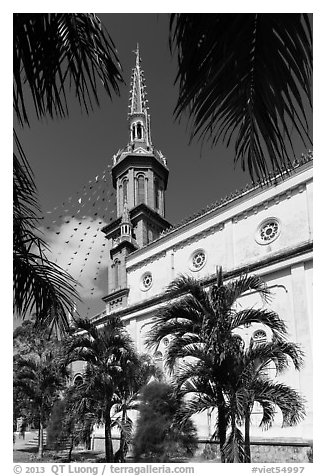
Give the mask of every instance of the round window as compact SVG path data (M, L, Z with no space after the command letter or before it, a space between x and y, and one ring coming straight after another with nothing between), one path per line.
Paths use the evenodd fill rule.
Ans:
M149 272L147 272L142 276L141 281L141 287L143 291L147 291L152 285L152 274Z
M190 264L190 268L194 271L197 271L201 269L205 265L206 261L206 256L205 251L201 249L202 250L196 250L191 256Z
M275 218L270 218L262 222L258 228L256 235L256 241L260 244L267 244L273 241L279 236L280 232L280 225L279 221Z

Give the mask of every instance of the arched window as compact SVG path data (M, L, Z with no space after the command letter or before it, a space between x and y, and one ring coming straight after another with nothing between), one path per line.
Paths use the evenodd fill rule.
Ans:
M128 180L126 179L124 179L122 183L122 204L123 206L125 202L128 201Z
M158 209L159 209L160 203L160 193L159 184L157 180L155 180L154 184L155 202L155 208Z
M137 192L137 204L144 203L145 203L145 179L143 175L139 175L137 179L137 185L138 183Z
M119 286L120 271L119 268L120 263L119 260L115 260L114 265L114 287L116 290Z
M142 139L142 127L141 123L137 123L137 139Z
M266 343L267 341L267 336L265 331L260 329L256 331L253 334L252 338L255 344L262 343Z

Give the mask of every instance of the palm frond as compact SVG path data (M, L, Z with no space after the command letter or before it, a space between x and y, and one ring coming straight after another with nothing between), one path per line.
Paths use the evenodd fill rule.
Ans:
M227 463L243 463L245 455L244 450L244 441L243 436L241 431L238 427L234 427L229 434L225 443L222 450Z
M185 401L178 411L175 416L175 421L180 424L184 424L191 417L195 414L198 414L211 409L215 408L215 404L205 395L194 395L190 400Z
M276 406L271 402L267 400L263 399L255 400L261 405L263 412L262 418L260 423L259 425L262 429L267 430L272 426L275 417L276 411Z
M233 330L241 326L242 326L254 323L259 323L265 325L270 328L272 332L275 339L280 339L284 337L287 333L287 329L285 324L283 320L273 311L265 309L258 309L250 308L242 310L233 313L232 320L230 323L230 328Z
M293 363L295 369L299 371L302 367L304 354L299 345L289 342L269 342L255 345L251 345L245 353L245 366L251 362L256 362L258 366L273 361L277 372L280 373L286 370L291 362Z
M266 380L262 381L260 380L256 380L253 385L255 396L255 400L263 405L262 402L267 401L275 405L281 410L283 418L283 426L292 426L298 424L305 417L305 401L298 392L287 385Z
M95 15L83 13L76 14L54 13L35 14L15 13L14 21L14 109L21 124L29 122L25 94L25 84L29 86L35 109L38 118L46 115L63 117L68 114L66 95L68 90L72 88L77 99L82 109L88 110L93 107L93 103L99 104L99 82L111 98L112 91L119 93L119 83L122 83L121 69L114 44L108 33Z
M68 327L68 313L73 314L75 303L79 298L75 287L77 283L70 275L48 259L47 254L48 248L44 241L37 233L36 228L39 212L33 175L16 134L14 134L18 155L14 154L14 251L13 268L14 290L14 311L24 319L29 312L35 312L38 322L48 322L50 329L57 325L61 331L66 331Z
M243 170L248 168L251 177L261 179L268 178L269 169L279 172L290 167L290 157L293 152L292 127L306 145L311 143L306 110L306 101L311 107L312 45L312 36L308 14L253 14L172 14L170 18L170 50L178 52L178 71L176 80L179 84L179 96L175 111L177 119L187 111L191 122L191 139L197 137L214 145L221 140L228 145L235 140L235 163L240 162Z
M243 274L236 279L230 281L226 285L225 299L228 307L232 307L236 301L248 291L252 292L253 291L257 292L262 298L266 302L270 297L270 292L266 286L266 284L258 275L254 275Z

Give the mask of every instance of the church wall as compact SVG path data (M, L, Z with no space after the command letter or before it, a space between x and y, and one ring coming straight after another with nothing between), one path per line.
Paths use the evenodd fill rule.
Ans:
M284 249L290 249L303 242L308 241L310 237L306 194L303 186L301 186L300 191L296 188L287 198L285 194L273 200L262 204L255 210L242 215L234 224L233 237L234 235L234 258L237 265L238 266L261 259L269 254L278 252ZM257 231L261 223L267 218L275 218L279 221L280 227L280 236L274 241L267 244L261 244L257 243Z
M301 244L308 243L311 239L312 224L311 219L311 202L312 196L311 187L305 187L304 182L309 181L309 175L306 170L301 181L295 177L273 188L273 195L269 189L250 200L245 198L231 209L226 208L203 217L166 237L162 238L146 247L131 254L126 260L128 285L130 289L128 300L128 306L149 299L164 292L165 288L173 278L180 274L187 274L199 279L213 275L216 271L216 265L222 266L224 271L229 271L255 263L281 252L289 252ZM279 236L273 241L262 244L258 243L258 228L268 218L277 219L280 231ZM200 269L194 270L191 264L193 253L202 249L206 255L206 264ZM145 272L151 273L153 280L151 288L145 291L141 288L141 279Z

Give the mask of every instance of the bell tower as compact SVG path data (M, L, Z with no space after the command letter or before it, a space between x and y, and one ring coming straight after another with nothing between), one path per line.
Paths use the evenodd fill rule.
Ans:
M148 104L144 73L140 67L141 62L138 44L135 53L136 55L136 64L132 71L128 119L129 139L126 147L118 152L113 158L113 165L112 172L113 184L117 191L117 217L122 215L125 199L130 210L139 205L144 204L163 218L165 217L165 194L168 178L168 170L166 160L161 151L156 150L153 145L151 135L150 117L147 104ZM148 242L138 237L137 241L142 246ZM166 226L164 222L163 229Z
M128 141L126 146L118 151L113 157L112 178L113 185L116 190L117 214L116 220L102 230L110 242L109 293L104 299L108 304L108 313L118 306L123 306L127 304L128 287L125 262L128 255L137 249L145 246L159 237L161 231L171 225L165 218L165 193L167 186L169 172L166 159L162 153L153 146L151 134L151 125L144 74L140 66L141 62L139 47L137 43L135 66L132 71L130 89L128 120Z

